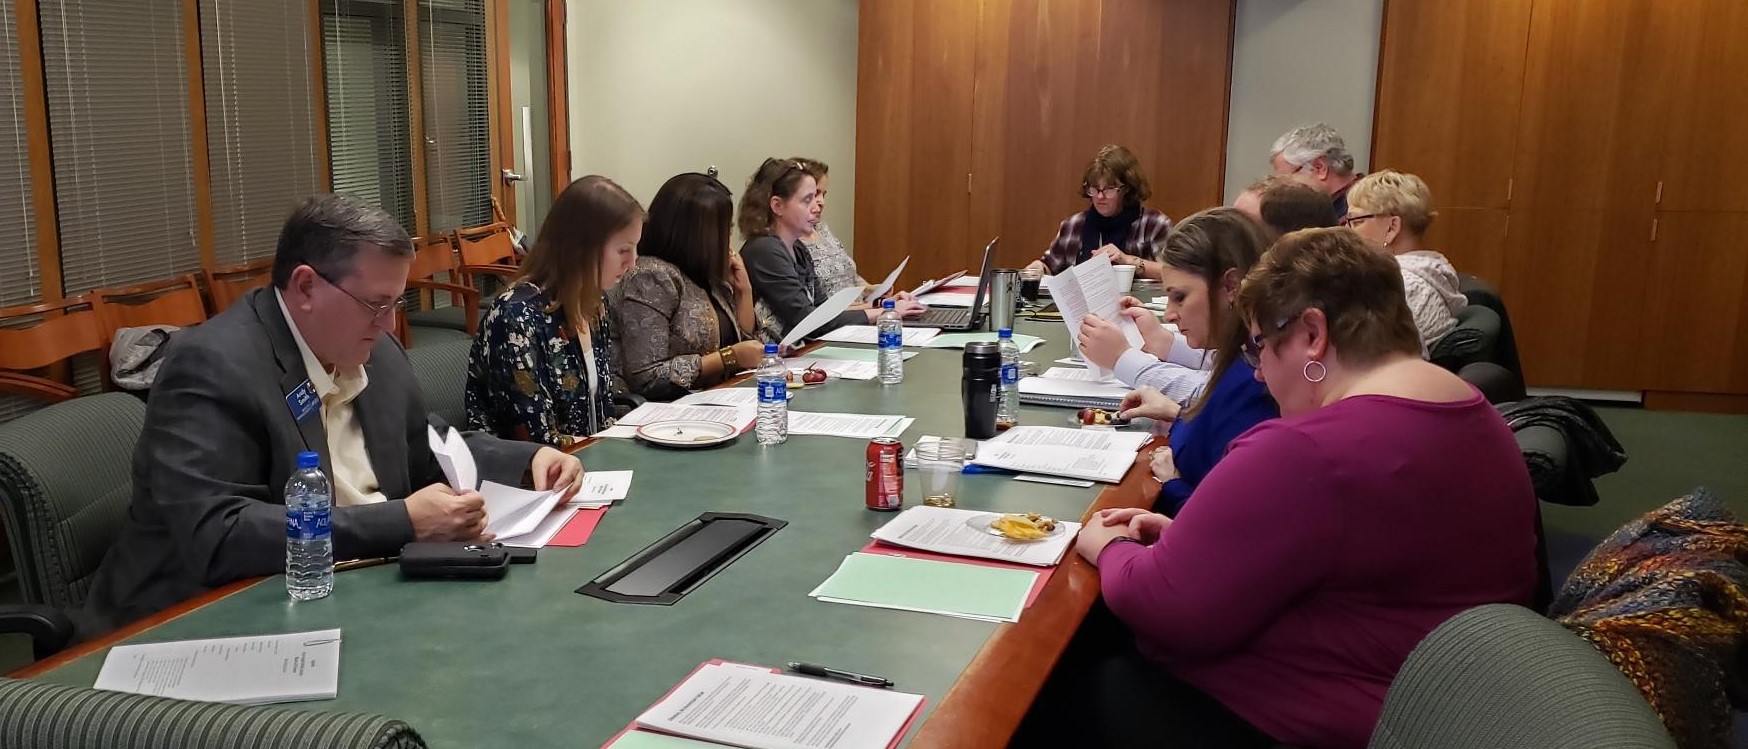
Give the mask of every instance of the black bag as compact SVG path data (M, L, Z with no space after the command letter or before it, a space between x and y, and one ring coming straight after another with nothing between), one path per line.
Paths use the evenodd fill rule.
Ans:
M399 561L402 577L406 579L461 579L498 580L504 577L511 562L511 552L500 544L492 543L447 542L412 542L402 548Z

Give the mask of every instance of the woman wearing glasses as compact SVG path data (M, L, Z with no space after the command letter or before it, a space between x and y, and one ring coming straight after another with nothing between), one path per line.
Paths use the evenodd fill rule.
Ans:
M1074 214L1062 221L1057 236L1041 258L1029 264L1028 268L1055 274L1099 254L1107 256L1112 263L1136 266L1138 273L1152 275L1158 271L1153 257L1155 243L1164 238L1171 225L1170 218L1143 204L1152 194L1135 156L1126 147L1108 144L1099 150L1083 174L1080 193L1092 201L1088 209Z
M1264 228L1234 208L1215 208L1193 215L1174 228L1163 243L1162 280L1167 300L1166 320L1177 325L1182 342L1212 357L1212 372L1167 363L1138 352L1134 355L1151 360L1154 366L1136 377L1144 386L1125 397L1120 416L1142 416L1170 423L1169 446L1154 451L1150 465L1156 478L1163 483L1156 507L1169 514L1177 511L1227 451L1228 443L1260 422L1277 417L1279 412L1262 384L1256 380L1254 365L1240 355L1247 334L1232 308L1241 280L1268 247ZM1106 321L1095 321L1082 327L1081 351L1097 348L1091 339L1110 331L1120 342L1123 333ZM1146 338L1163 329L1149 310L1135 317ZM1167 395L1185 387L1196 391L1182 398Z
M1454 267L1441 253L1423 248L1422 239L1435 214L1431 209L1430 193L1424 181L1415 175L1386 170L1365 176L1356 182L1347 192L1348 212L1341 220L1341 225L1352 229L1377 249L1395 258L1406 290L1407 301L1422 342L1427 349L1457 326L1456 314L1469 303L1459 289L1459 281Z
M768 158L751 177L739 203L738 227L746 241L740 251L756 300L764 303L774 318L774 329L766 332L773 338L781 337L829 297L810 253L800 239L813 231L814 209L818 191L816 179L797 161ZM866 308L846 310L816 332L825 332L844 325L874 323L882 310ZM912 299L899 299L896 306L902 316L919 317L926 309Z
M1513 434L1492 405L1460 378L1419 358L1420 346L1396 266L1349 229L1314 229L1293 233L1272 248L1243 281L1236 307L1248 330L1246 350L1283 413L1240 437L1176 519L1135 510L1101 510L1077 538L1077 552L1098 566L1104 602L1135 636L1139 652L1107 653L1094 674L1119 678L1072 683L1077 674L1062 673L1064 692L1085 701L1091 716L1057 705L1054 714L1083 715L1081 727L1099 731L1101 714L1146 705L1152 724L1178 726L1180 718L1219 735L1194 746L1365 746L1393 677L1415 645L1444 620L1472 606L1491 603L1529 604L1536 584L1536 497Z
M634 266L645 214L638 202L611 179L591 175L572 182L554 202L522 267L520 277L493 302L471 350L465 396L468 427L503 437L565 447L612 424L617 415L612 396L617 386L603 296Z

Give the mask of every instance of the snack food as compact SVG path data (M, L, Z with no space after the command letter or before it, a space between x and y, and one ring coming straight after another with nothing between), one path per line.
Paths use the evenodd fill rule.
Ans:
M1123 421L1117 417L1115 412L1099 408L1083 408L1078 413L1078 418L1081 424L1098 426L1109 425Z
M802 370L790 370L788 379L789 385L802 386L822 384L827 380L827 372L815 366Z
M1009 538L1017 540L1036 540L1044 538L1057 529L1057 521L1053 518L1035 513L1026 513L1022 514L1005 514L991 521L990 528Z

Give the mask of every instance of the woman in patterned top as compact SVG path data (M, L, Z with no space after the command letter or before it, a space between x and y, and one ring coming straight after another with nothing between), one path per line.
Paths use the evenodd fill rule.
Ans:
M1080 190L1091 203L1088 209L1071 215L1062 222L1056 237L1041 258L1026 267L1055 274L1099 254L1107 256L1113 265L1136 265L1138 275L1155 278L1161 269L1154 256L1156 244L1165 238L1171 226L1171 220L1159 211L1143 205L1152 193L1137 159L1126 147L1107 144L1099 150L1084 172Z
M633 266L645 216L639 203L611 179L590 175L571 183L555 201L529 254L523 259L521 276L493 302L471 351L465 397L468 428L488 431L502 438L539 442L563 447L611 425L615 419L613 359L603 297Z
M816 272L828 297L847 287L865 288L869 283L860 276L855 262L824 221L823 216L829 181L829 166L821 161L805 157L794 157L794 161L815 178L817 190L811 216L813 231L800 239L813 257Z
M763 343L755 337L758 327L750 282L740 258L729 250L734 205L728 189L712 176L690 172L669 179L654 196L635 267L609 295L609 312L616 330L636 332L623 338L617 352L620 370L632 391L651 399L670 400L692 390L715 385L743 370L757 366L763 354Z

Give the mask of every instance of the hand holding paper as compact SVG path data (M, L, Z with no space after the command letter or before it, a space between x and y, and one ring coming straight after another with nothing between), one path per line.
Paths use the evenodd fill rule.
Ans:
M881 298L890 290L908 263L909 257L907 256L900 263L880 284L874 287L865 295L861 297L861 301L872 302Z

